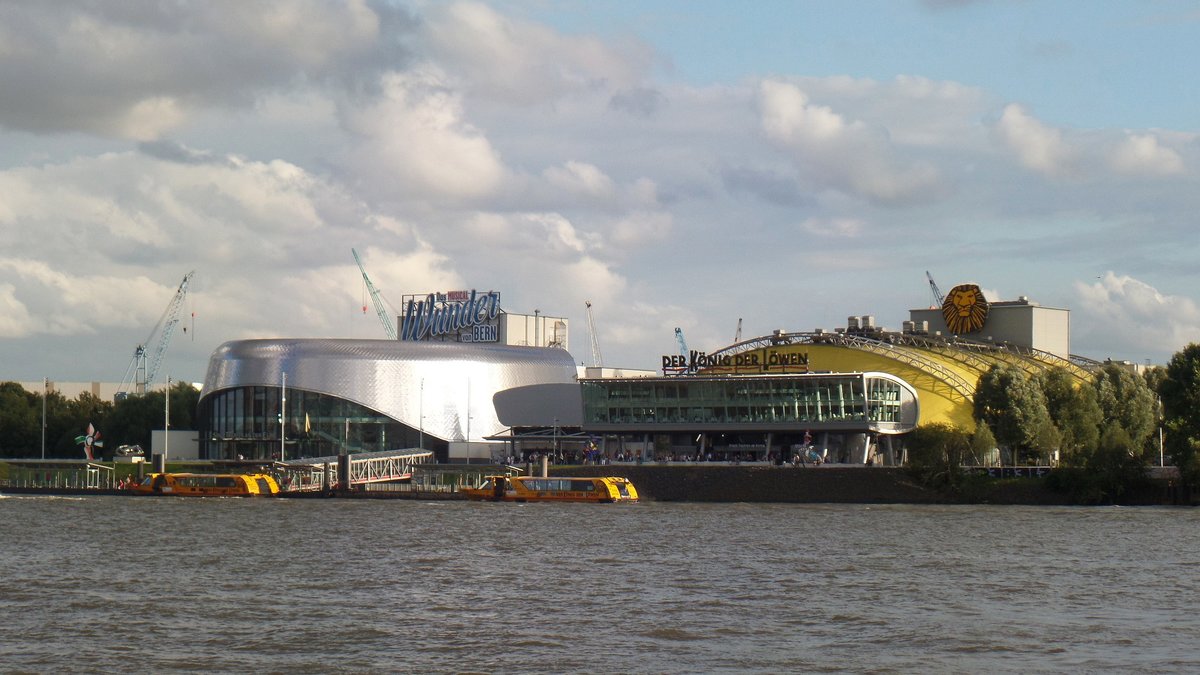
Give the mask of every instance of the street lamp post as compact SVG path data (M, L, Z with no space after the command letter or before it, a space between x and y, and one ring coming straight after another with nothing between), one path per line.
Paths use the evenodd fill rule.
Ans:
M46 433L46 414L47 402L48 378L44 377L42 397L42 412L41 435L41 459L45 461Z
M171 385L171 377L168 375L166 379L166 387L164 399L164 434L163 457L163 469L166 470L166 464L168 455L169 441L169 417L170 405L169 405Z
M281 372L281 379L280 419L280 460L282 463L285 459L285 450L286 406L286 372Z
M469 465L471 461L471 393L470 378L467 378L466 415L466 463Z

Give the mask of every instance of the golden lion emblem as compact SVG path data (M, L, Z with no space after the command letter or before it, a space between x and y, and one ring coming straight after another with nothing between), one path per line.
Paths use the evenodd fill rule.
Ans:
M954 334L972 333L981 330L987 317L989 306L980 288L974 284L962 284L954 287L945 297L942 306L942 313L949 331Z

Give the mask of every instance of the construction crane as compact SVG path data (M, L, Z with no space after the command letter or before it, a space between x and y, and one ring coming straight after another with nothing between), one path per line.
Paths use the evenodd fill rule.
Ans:
M929 271L925 272L936 307L941 307L944 300L943 295L938 287Z
M586 310L590 335L592 355L593 366L599 368L604 367L592 311L592 305L589 301L585 301Z
M680 355L686 357L688 356L688 348L682 332L681 328L677 327L675 329L675 335L679 350Z
M734 339L732 344L736 344L741 341L742 333L742 318L738 318L737 325Z
M354 259L357 263L379 319L383 325L386 332L389 338L394 340L398 338L396 327L390 318L388 313L385 309L379 293L369 278L362 263L360 258L355 249L351 248Z
M135 348L133 357L116 395L118 399L123 398L129 394L129 386L133 385L135 394L145 394L148 386L153 382L162 363L163 357L175 328L179 321L178 315L182 307L189 283L195 271L190 271L183 278L173 298L147 338ZM152 343L154 347L153 355L148 355L148 347Z

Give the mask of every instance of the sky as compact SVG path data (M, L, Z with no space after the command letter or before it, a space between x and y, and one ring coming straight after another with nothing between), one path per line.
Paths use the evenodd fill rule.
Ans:
M927 270L943 292L960 283L977 283L990 301L1029 300L1071 310L1072 354L1161 364L1200 335L1200 85L1190 71L1200 59L1200 12L1189 2L1046 2L993 0L715 1L522 0L455 2L347 0L119 2L8 0L0 5L0 380L123 381L139 343L156 347L157 327L185 275L194 271L157 378L202 382L210 353L226 340L273 337L385 338L350 250L355 249L390 310L399 311L403 295L462 289L496 290L509 312L567 317L571 355L593 366L585 302L590 302L604 366L653 369L676 348L676 326L693 350L711 351L730 344L741 320L743 337L846 326L847 316L869 315L891 330L932 299Z

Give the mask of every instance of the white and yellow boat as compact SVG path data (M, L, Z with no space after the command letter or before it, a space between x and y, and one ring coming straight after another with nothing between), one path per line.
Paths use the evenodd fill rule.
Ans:
M141 482L128 489L137 495L214 496L276 496L280 491L278 484L272 476L265 474L214 474L192 473L150 473Z
M589 502L606 503L638 501L638 494L634 484L622 477L520 477L494 475L486 477L478 487L461 488L469 499L480 501L537 502Z

